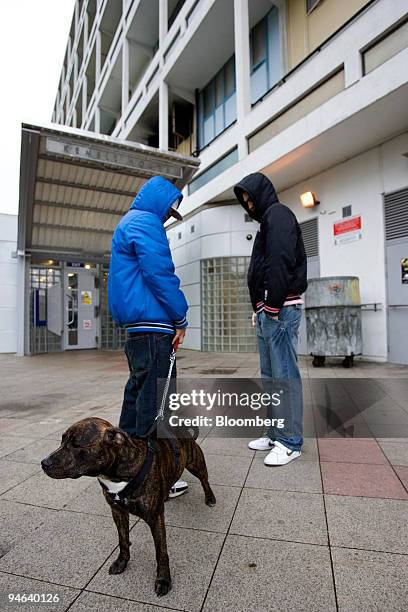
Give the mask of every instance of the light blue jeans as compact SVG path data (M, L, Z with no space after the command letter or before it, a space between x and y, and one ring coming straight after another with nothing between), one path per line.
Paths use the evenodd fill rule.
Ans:
M297 348L299 327L302 313L301 305L282 307L279 313L279 319L275 320L264 312L258 313L257 318L256 329L260 358L261 376L263 380L263 386L268 393L280 393L281 404L268 411L269 418L284 418L284 428L279 428L275 425L268 429L267 434L272 440L279 441L291 450L300 450L303 443L303 403L302 384L298 364Z

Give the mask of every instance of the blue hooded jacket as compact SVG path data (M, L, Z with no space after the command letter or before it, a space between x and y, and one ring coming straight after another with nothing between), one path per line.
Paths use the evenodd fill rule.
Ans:
M171 205L178 199L182 200L182 194L171 182L160 176L155 176L146 182L136 196L128 212L117 225L112 240L112 248L108 284L108 293L109 307L114 320L118 324L126 327L131 331L173 333L175 328L183 328L188 325L185 317L188 307L183 293L180 289L180 281L176 274L165 229L163 223Z

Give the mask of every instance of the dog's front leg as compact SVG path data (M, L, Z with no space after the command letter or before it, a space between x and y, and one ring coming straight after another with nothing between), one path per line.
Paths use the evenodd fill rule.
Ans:
M110 504L112 515L118 531L120 552L118 557L111 565L109 569L109 574L118 574L124 571L130 558L129 524L129 512L114 504Z
M167 552L166 532L164 518L164 508L162 508L158 515L155 517L148 523L152 533L155 545L157 566L157 577L155 583L155 591L158 596L166 595L171 589L171 581L169 565L169 560Z

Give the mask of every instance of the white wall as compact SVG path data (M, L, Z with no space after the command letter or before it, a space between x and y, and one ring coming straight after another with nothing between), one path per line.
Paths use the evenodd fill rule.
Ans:
M402 155L408 151L408 133L404 134L313 177L279 194L280 199L292 209L300 222L318 216L320 263L321 276L353 275L359 277L362 303L381 303L382 310L362 312L363 338L363 355L370 359L382 361L387 360L387 327L383 200L383 194L408 186L408 159ZM247 234L255 235L259 224L245 222L243 209L239 206L229 205L205 209L168 231L177 273L190 306L188 318L190 324L185 342L185 348L201 349L200 294L200 258L251 255L253 242L246 239ZM362 240L336 245L333 234L333 223L342 219L342 207L352 205L352 215L362 215ZM307 210L302 207L299 198L301 193L308 190L315 191L321 203L316 209ZM194 223L195 229L193 234L190 229Z
M258 225L254 222L245 222L243 209L238 205L224 205L202 210L185 221L168 230L173 259L176 267L176 272L181 281L181 287L189 304L189 310L187 316L189 325L183 347L199 350L201 346L201 301L200 278L200 260L214 257L250 256ZM247 234L252 234L252 240L247 240ZM193 224L194 228L193 234L190 230Z
M17 215L0 214L0 353L12 353L16 352L17 335L17 316L16 312L17 304L17 259L12 257L12 253L16 251L17 245Z
M301 222L318 213L319 227L319 243L321 276L345 275L354 275L360 278L361 303L382 303L382 311L362 311L363 339L363 353L366 357L382 360L387 359L387 330L385 260L383 206L383 194L408 186L408 160L401 154L408 151L408 134L404 134L323 173L315 176L279 194L282 202L291 207ZM352 205L352 215L361 214L363 238L359 241L336 245L333 236L333 223L341 219L342 206ZM299 200L299 194L309 190L314 191L321 203L318 208L310 210L303 209Z

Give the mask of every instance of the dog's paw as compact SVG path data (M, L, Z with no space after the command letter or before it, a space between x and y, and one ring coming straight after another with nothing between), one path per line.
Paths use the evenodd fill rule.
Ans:
M171 581L170 579L162 578L157 578L155 582L155 591L157 596L160 597L166 595L171 589Z
M214 495L210 495L212 496L207 497L205 501L206 505L209 505L207 506L212 507L216 505L216 499Z
M124 559L119 557L119 558L114 561L109 568L109 574L118 574L122 573L125 569L127 565L128 561L128 559Z

